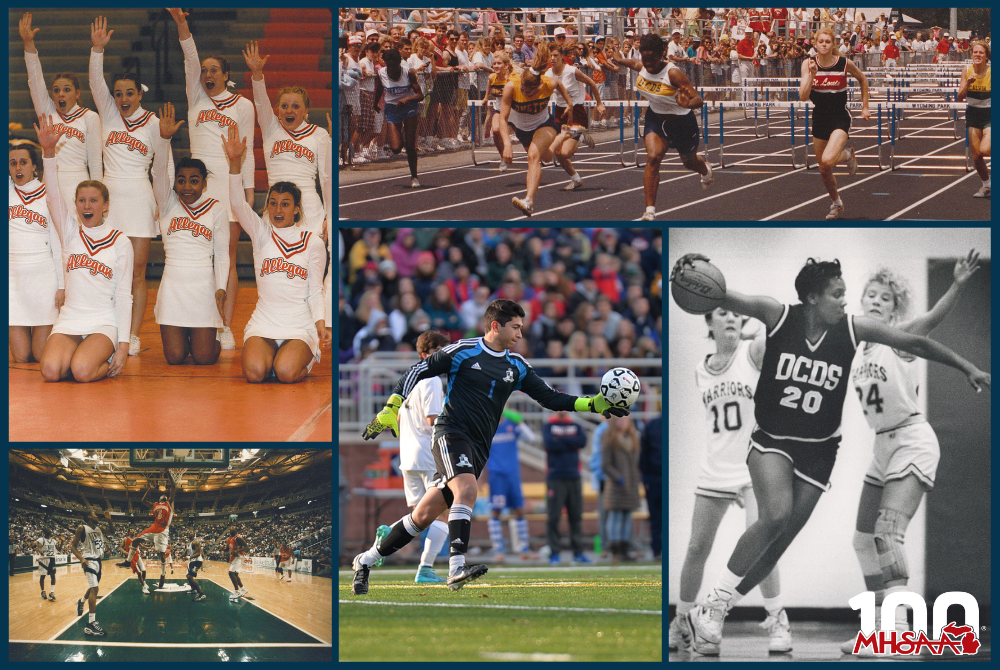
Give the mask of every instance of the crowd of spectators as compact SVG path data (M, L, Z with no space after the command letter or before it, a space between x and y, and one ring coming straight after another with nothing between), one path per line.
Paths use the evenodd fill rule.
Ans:
M376 352L415 351L416 338L430 327L438 328L452 340L484 334L484 310L493 299L506 298L518 302L525 311L523 336L514 350L531 359L618 358L662 358L661 308L661 231L657 229L522 229L479 228L465 229L341 229L339 362L359 362ZM536 368L540 375L557 378L566 375L566 367L555 365ZM579 394L593 389L565 388L566 392Z

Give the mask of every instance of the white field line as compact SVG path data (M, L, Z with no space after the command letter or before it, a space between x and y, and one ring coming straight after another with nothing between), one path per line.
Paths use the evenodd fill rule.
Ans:
M604 608L545 607L541 606L493 605L475 605L459 603L408 603L380 601L345 600L340 598L339 604L350 604L373 605L408 607L433 607L475 609L517 610L528 611L546 611L592 613L650 614L662 616L662 610L635 610Z

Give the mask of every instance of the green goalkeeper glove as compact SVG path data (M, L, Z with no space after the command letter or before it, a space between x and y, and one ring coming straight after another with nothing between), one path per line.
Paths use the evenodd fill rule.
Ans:
M398 436L399 431L398 420L398 412L404 399L399 394L392 394L387 401L385 406L367 426L363 433L363 439L367 440L373 439L381 433L384 429L389 429L394 437Z
M613 407L599 394L592 397L581 397L576 400L574 407L575 411L587 411L597 413L603 415L606 419L612 416L623 417L629 415L629 409Z

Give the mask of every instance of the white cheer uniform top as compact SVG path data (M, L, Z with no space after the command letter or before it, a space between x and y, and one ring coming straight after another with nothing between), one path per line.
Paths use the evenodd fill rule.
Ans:
M270 104L264 80L257 81L251 78L257 112L257 119L262 131L264 154L269 186L281 181L293 182L302 192L302 208L303 218L302 227L317 234L321 233L324 216L323 204L315 186L317 175L323 182L324 156L329 146L329 133L321 127L304 121L296 130L288 131L281 125Z
M323 192L327 221L332 223L333 217L333 182L332 173L333 161L332 136L331 136L326 158L326 176L323 182ZM328 328L332 328L332 231L328 229L328 252L329 258L326 278L324 282L325 304L325 323Z
M166 176L166 157L170 152L170 141L158 136L157 140L156 157L153 163L153 179L154 193L160 212L159 225L165 253L165 265L195 267L214 267L215 286L213 291L226 289L229 267L229 221L228 212L219 201L207 195L207 188L199 200L188 206L180 200Z
M229 205L228 160L222 147L221 136L228 134L228 127L237 127L240 137L248 137L248 143L252 142L254 132L255 112L253 104L243 96L224 90L214 97L209 97L201 83L201 65L193 37L180 41L184 57L188 111L188 122L191 156L204 162L208 170L207 195L221 202L229 220L236 221ZM254 189L255 157L253 151L248 151L244 159L241 172L244 189Z
M750 436L755 425L754 416L754 393L760 373L749 356L751 341L742 340L723 371L713 371L707 367L708 357L697 366L695 372L696 381L706 413L708 436L706 450L703 456L701 480L720 487L735 487L750 483L749 471L746 464Z
M889 346L866 342L856 355L851 372L852 381L859 393L859 400L868 424L878 433L925 421L925 417L918 403L919 365L916 357L904 352L898 352Z
M290 329L304 329L316 336L315 322L325 320L322 291L325 252L320 237L298 225L278 229L259 217L245 201L239 202L233 197L234 209L240 224L250 237L252 243L258 299L250 324L264 322L286 326ZM230 175L231 199L241 187L240 176Z
M38 54L25 52L25 58L28 74L29 88L36 115L48 115L52 117L53 127L59 138L56 147L56 153L60 186L64 202L73 202L75 198L75 188L81 182L89 179L103 181L102 143L101 122L97 112L76 105L64 114L58 111L46 88Z
M681 106L676 102L676 89L670 81L669 74L672 69L679 69L675 63L668 61L659 73L652 74L644 67L640 72L636 82L636 91L649 102L649 107L654 113L662 115L677 115L682 116L693 112L689 109Z
M570 102L574 105L581 104L585 101L586 89L585 85L576 78L577 67L570 65L564 65L563 71L558 77L566 89L570 99ZM556 106L562 106L563 101L560 97L555 99ZM554 71L550 73L554 76Z
M26 183L23 187L17 187L9 176L9 264L14 265L48 262L52 263L52 272L56 275L57 289L64 289L64 278L61 271L62 261L61 243L55 226L52 222L47 201L47 192L45 186L36 179Z
M43 158L50 211L62 244L65 261L65 303L60 311L57 325L66 320L92 322L95 327L111 327L117 329L117 343L129 343L132 302L131 288L133 267L133 251L131 243L123 233L112 228L106 220L99 226L87 228L78 223L75 211L71 214L67 211L55 185L56 158Z

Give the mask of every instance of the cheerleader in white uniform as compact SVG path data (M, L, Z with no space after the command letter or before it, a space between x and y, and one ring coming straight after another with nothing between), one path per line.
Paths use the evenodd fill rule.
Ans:
M55 129L60 136L56 151L60 191L65 203L74 202L77 183L91 179L99 181L103 180L101 122L96 112L78 105L81 92L77 75L67 72L57 74L54 79L50 98L46 92L42 70L33 36L40 30L31 28L31 13L26 13L20 23L20 32L24 45L29 87L36 115L50 115L56 120Z
M154 216L155 204L149 174L158 133L158 125L154 114L141 108L143 89L139 76L133 73L116 74L113 79L113 98L104 79L103 66L103 52L114 31L106 31L106 18L99 16L91 27L93 48L90 56L89 75L90 87L101 118L105 169L105 182L112 205L108 215L108 224L128 236L133 248L134 260L132 283L133 304L130 324L129 355L138 355L140 348L138 333L146 307L147 295L145 274L151 239L158 234ZM168 157L168 172L173 173L172 158Z
M319 173L325 169L325 154L329 146L329 133L324 129L308 122L309 98L305 89L297 86L281 88L278 93L277 116L270 105L263 76L263 68L269 56L260 57L255 41L243 51L248 66L252 72L252 85L257 113L257 120L262 130L264 154L270 188L280 181L288 181L296 185L302 193L303 228L326 238L323 205L315 185L318 174L321 185L325 176Z
M66 210L57 185L55 150L58 138L50 120L43 116L36 128L43 153L47 201L52 221L60 237L65 265L66 300L41 354L41 374L46 381L59 381L71 375L79 382L89 382L119 374L128 358L129 319L131 312L132 247L123 233L112 228L106 219L109 207L107 190L101 182L87 181L77 185L75 216Z
M235 124L241 137L253 137L255 112L253 103L245 97L227 90L230 68L228 61L220 56L210 56L201 62L186 19L189 14L177 8L168 8L177 23L178 33L184 57L191 156L203 161L209 173L207 191L208 196L221 202L230 222L229 251L230 262L226 289L225 326L220 338L224 350L236 349L231 327L238 287L235 257L241 229L229 204L228 163L219 143L219 135L228 126ZM254 153L250 152L242 166L243 188L247 203L253 206L255 161Z
M318 235L303 229L301 222L301 196L297 187L289 182L277 182L268 191L265 221L248 205L239 201L241 160L246 151L246 138L240 139L235 128L230 127L224 145L230 164L231 201L241 225L251 238L258 292L258 302L244 333L244 342L241 359L245 378L252 383L262 382L273 373L280 382L289 383L300 381L320 358L320 340L325 348L332 344L331 330L325 327L322 290L325 250Z
M207 170L203 161L193 158L183 158L177 164L173 190L166 173L171 138L184 121L176 122L172 103L165 103L160 115L158 141L152 171L154 195L160 212L159 223L165 254L165 264L154 312L161 333L165 358L170 365L182 364L189 353L196 365L210 365L217 361L222 346L216 337L216 330L222 323L229 264L229 232L228 209L219 201L207 195Z
M332 221L332 202L333 184L332 175L333 149L332 145L333 125L331 115L327 112L328 130L330 141L326 157L326 174L323 184L323 193L327 222ZM327 273L324 283L325 305L325 321L327 329L332 329L332 235L327 235L328 264Z
M45 342L49 335L65 296L61 263L61 245L46 203L46 189L35 175L41 166L34 146L30 144L9 145L9 346L14 362L22 363L40 360Z

